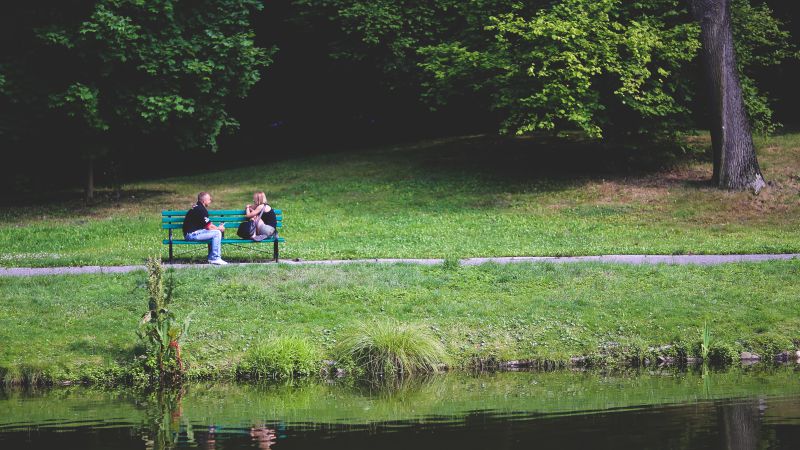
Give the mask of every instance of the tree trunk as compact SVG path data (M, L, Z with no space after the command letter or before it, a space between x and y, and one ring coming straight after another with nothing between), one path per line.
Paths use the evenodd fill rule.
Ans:
M94 194L94 162L93 158L87 158L87 176L85 190L85 196L87 202L93 200Z
M713 152L713 181L721 188L742 190L750 188L757 194L765 185L757 160L748 117L745 108L735 58L732 32L730 0L690 0L692 12L701 25L702 56L708 81L712 115L711 132Z

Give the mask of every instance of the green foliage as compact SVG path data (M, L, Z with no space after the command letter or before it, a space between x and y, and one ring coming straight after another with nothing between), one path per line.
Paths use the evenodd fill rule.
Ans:
M147 283L149 311L142 317L138 334L141 340L145 343L147 352L144 364L145 370L162 383L181 381L186 369L181 354L181 341L186 337L191 315L187 316L182 326L177 326L175 314L168 307L173 295L173 279L171 277L165 294L163 282L163 271L160 259L150 257L147 263L148 278Z
M48 106L74 121L76 132L81 132L85 140L107 140L119 142L114 148L124 148L128 137L159 133L173 138L179 147L188 149L205 148L216 150L220 133L239 124L227 114L227 105L232 99L244 97L261 77L259 71L270 64L273 50L257 46L250 21L251 15L263 9L263 3L256 0L239 0L180 2L176 0L96 0L78 8L63 2L48 2L34 6L22 5L7 13L31 20L23 26L33 26L32 42L22 42L20 51L31 51L32 55L23 57L9 53L0 63L9 67L5 74L16 88L6 93L13 98L12 105L26 105L33 111ZM52 70L44 76L37 73L43 57L58 61L70 61L65 70ZM16 106L20 114L27 110Z
M108 129L108 125L100 116L98 96L100 91L96 88L91 88L80 83L76 83L69 86L65 92L51 95L51 107L63 109L67 116L80 119L90 127L97 130L104 131Z
M337 361L358 375L374 379L392 379L403 378L437 371L438 365L446 361L446 354L442 343L422 327L402 323L386 322L374 322L372 323L363 323L344 333L336 348Z
M759 88L756 78L758 72L781 64L782 62L800 57L800 53L791 40L790 33L784 28L785 24L775 17L769 6L765 3L753 5L747 0L733 0L731 6L735 48L738 68L743 91L743 95L753 131L760 134L769 134L777 130L781 125L773 120L773 113L769 103L769 92Z
M52 384L54 378L52 374L52 365L45 363L40 363L24 363L7 367L0 367L0 380L4 386L39 386Z
M763 360L770 361L780 353L794 348L793 342L787 336L771 331L761 334L757 334L749 338L744 340L744 349L761 356Z
M300 14L317 21L333 21L343 33L330 50L335 57L374 61L396 83L421 86L421 95L433 108L475 91L472 102L495 111L501 119L500 131L519 135L537 130L554 131L577 127L593 137L624 140L637 135L651 138L674 137L674 132L691 128L691 110L696 89L704 89L703 80L694 76L699 47L699 27L687 12L685 2L678 0L628 1L616 0L580 0L519 2L511 0L484 0L465 2L451 0L421 1L296 0ZM765 4L751 5L749 0L733 1L734 36L747 107L756 131L764 133L775 129L767 95L756 84L757 71L798 56L785 28Z
M728 342L724 342L718 339L712 339L710 328L707 321L703 325L698 355L701 359L705 371L710 364L717 367L726 366L737 360L739 355L735 346Z
M241 379L250 379L287 380L302 377L307 377L319 372L321 367L321 354L317 347L305 338L290 336L273 338L249 348L244 357L237 367L237 377Z
M486 29L495 35L489 46L470 50L458 43L451 42L419 49L426 59L420 66L432 75L428 96L460 77L477 78L472 84L475 88L488 90L492 97L492 107L503 112L502 133L523 134L538 130L555 130L574 125L593 137L601 137L607 128L624 126L634 112L641 120L635 122L655 129L671 125L688 110L680 98L686 95L682 70L693 58L699 46L699 28L694 24L674 20L676 3L662 1L631 5L615 0L567 0L539 10L534 14L515 11L493 15Z
M701 353L700 355L705 363L708 361L709 353L711 345L711 336L709 327L707 322L704 322L704 325L702 334Z
M735 345L729 343L713 342L710 346L707 356L708 358L708 362L718 367L722 366L726 366L738 360L739 356L739 351Z
M459 2L451 0L433 2L380 0L376 1L332 0L293 0L300 14L310 25L325 21L334 21L340 27L341 35L334 35L328 43L333 58L348 60L371 60L395 82L408 83L416 76L415 53L417 48L433 41L446 30L448 23L453 19L450 8Z

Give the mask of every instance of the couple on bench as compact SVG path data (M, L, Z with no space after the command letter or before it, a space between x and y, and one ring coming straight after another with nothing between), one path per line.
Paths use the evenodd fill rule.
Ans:
M208 263L216 265L223 265L228 264L221 257L221 243L222 235L225 230L224 222L217 226L210 221L207 208L213 199L208 192L200 192L197 197L197 202L186 214L183 224L183 231L185 239L189 241L209 241ZM253 204L246 205L245 214L247 220L252 222L252 234L245 238L260 241L275 236L277 224L276 214L268 203L264 192L255 192L253 198Z

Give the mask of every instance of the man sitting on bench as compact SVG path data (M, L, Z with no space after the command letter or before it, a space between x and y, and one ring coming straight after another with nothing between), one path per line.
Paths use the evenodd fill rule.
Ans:
M210 222L207 206L211 203L212 199L211 195L206 192L200 192L197 197L197 203L189 210L185 216L183 224L183 232L186 240L193 241L209 241L208 263L216 265L224 265L228 263L221 259L221 244L222 234L225 230L224 223L217 226Z

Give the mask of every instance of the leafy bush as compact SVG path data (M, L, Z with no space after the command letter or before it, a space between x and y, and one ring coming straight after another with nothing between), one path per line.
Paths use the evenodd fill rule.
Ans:
M369 324L362 324L354 328L341 339L336 348L337 360L346 365L357 375L364 375L370 378L401 378L418 374L435 372L438 365L446 360L446 354L443 345L425 329L412 325L387 322L380 322Z
M733 362L739 357L739 352L735 346L718 342L713 342L709 348L708 355L708 362L716 366L724 366Z
M321 369L321 354L315 346L305 339L291 336L274 338L250 348L237 368L237 378L283 380L309 376Z

